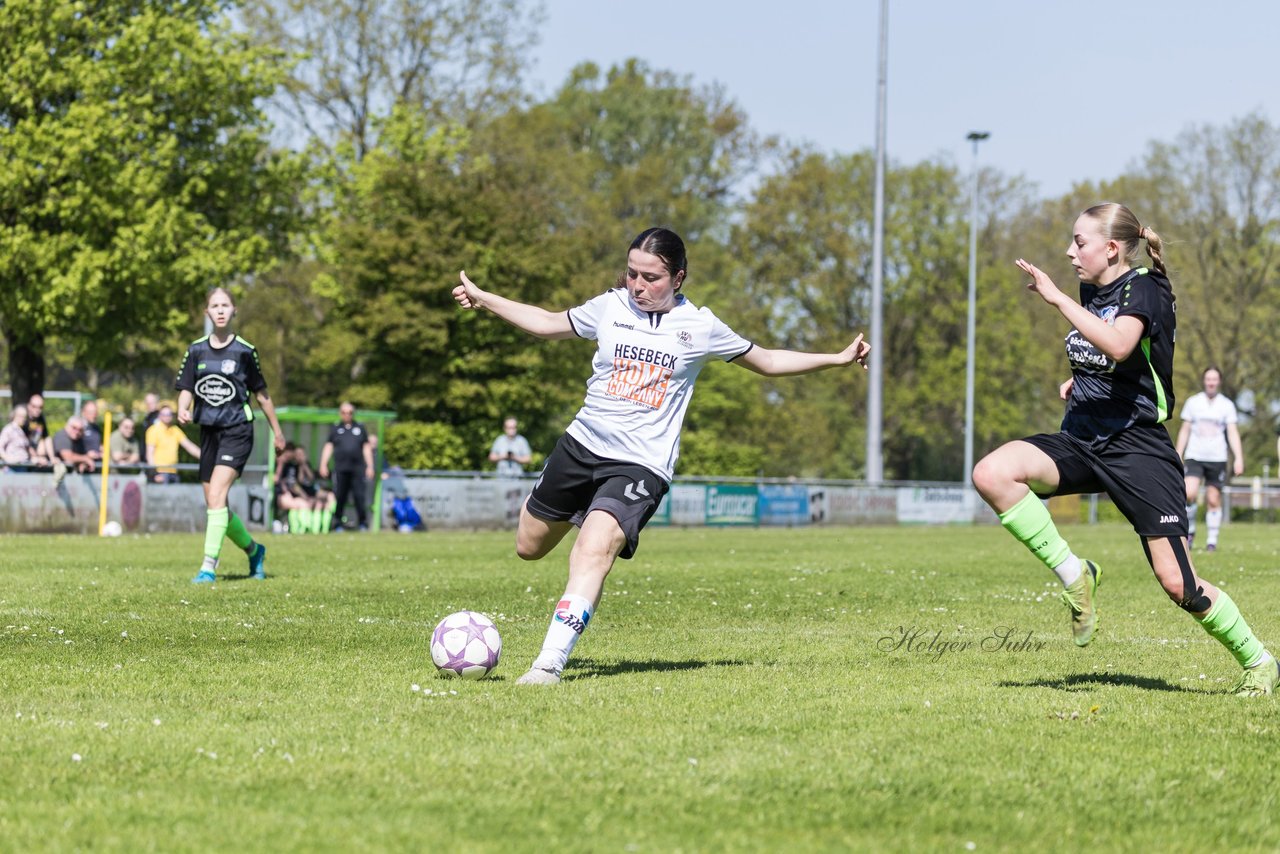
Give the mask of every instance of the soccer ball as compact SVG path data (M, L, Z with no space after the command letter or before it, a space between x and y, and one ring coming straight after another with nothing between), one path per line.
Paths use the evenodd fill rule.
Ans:
M431 656L440 673L445 676L478 679L487 675L498 665L502 644L500 636L493 622L487 617L477 612L465 610L448 615L436 627L433 633L431 645Z
M122 533L122 525L118 522L113 520L105 523L102 528L101 535L108 537L119 537Z

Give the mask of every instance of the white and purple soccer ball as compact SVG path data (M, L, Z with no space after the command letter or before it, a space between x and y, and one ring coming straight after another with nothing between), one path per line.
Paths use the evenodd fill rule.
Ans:
M478 612L465 610L448 615L436 627L433 633L431 645L431 655L433 661L442 675L467 679L478 679L487 675L498 665L502 646L501 638L492 620Z

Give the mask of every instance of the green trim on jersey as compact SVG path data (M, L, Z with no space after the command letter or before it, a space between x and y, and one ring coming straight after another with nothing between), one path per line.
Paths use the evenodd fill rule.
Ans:
M253 350L256 350L256 347L252 344L239 335L237 334L233 337L238 340L247 347Z
M1150 348L1152 340L1148 337L1142 339L1140 343L1151 373L1156 393L1157 423L1162 423L1168 420L1170 415L1166 393L1154 366L1151 362Z

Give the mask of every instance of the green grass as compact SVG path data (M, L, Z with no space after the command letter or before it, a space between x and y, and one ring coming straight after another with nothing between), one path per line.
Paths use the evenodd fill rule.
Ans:
M0 850L313 851L1090 850L1275 850L1280 844L1272 761L1280 698L1248 701L1224 695L1238 673L1231 658L1158 590L1131 531L1107 526L1066 530L1076 549L1105 567L1100 635L1086 651L1073 647L1056 580L999 529L650 530L635 561L619 563L596 616L557 689L513 685L536 653L564 580L567 544L538 564L515 559L509 532L267 539L269 582L250 583L234 548L223 555L232 577L208 589L190 585L203 538L189 535L141 538L11 537L0 540ZM1272 528L1235 525L1215 556L1197 556L1201 573L1229 590L1260 637L1280 647L1280 562ZM426 646L437 619L463 607L491 613L504 636L504 661L492 678L477 683L436 678ZM960 645L945 652L888 648L911 627ZM1032 641L1027 649L982 649L999 626Z

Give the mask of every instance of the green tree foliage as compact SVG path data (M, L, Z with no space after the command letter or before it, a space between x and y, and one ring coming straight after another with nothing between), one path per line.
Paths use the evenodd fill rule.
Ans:
M46 345L57 340L75 362L100 368L129 367L167 357L172 334L187 326L206 289L260 264L281 236L274 231L299 176L290 162L269 156L264 141L265 119L255 104L280 80L278 55L231 32L214 0L96 3L59 0L14 0L0 9L0 220L0 326L8 342L13 393L20 397L43 386Z
M400 421L392 424L387 431L384 456L390 463L411 470L462 470L470 467L473 456L467 442L448 424Z

